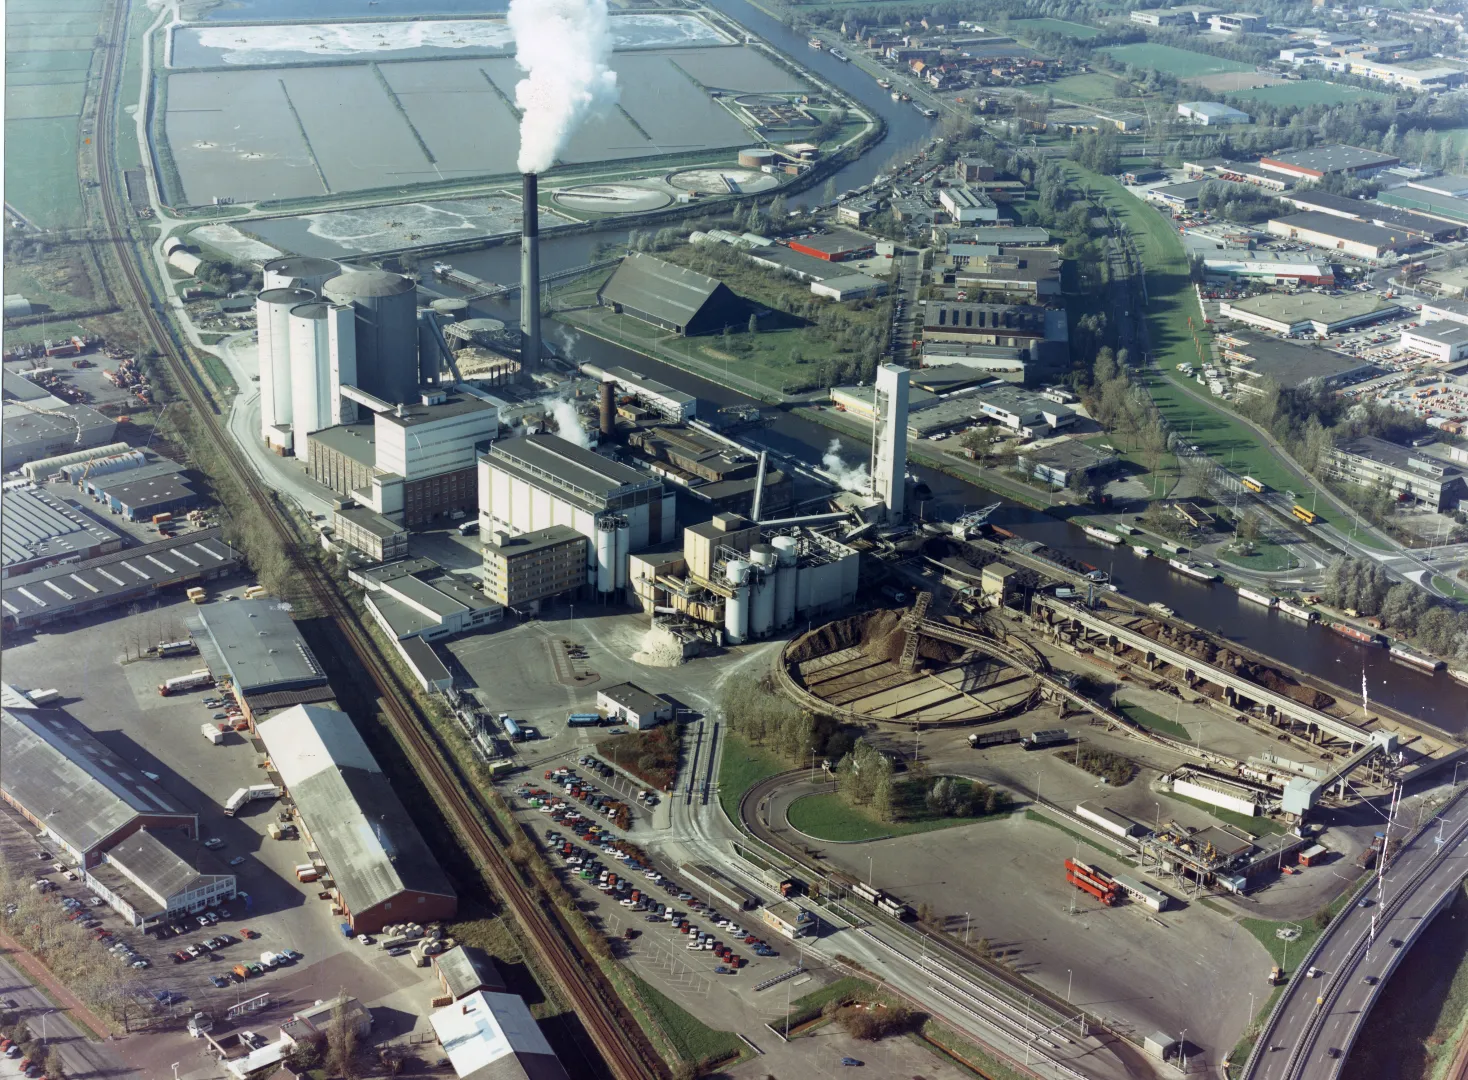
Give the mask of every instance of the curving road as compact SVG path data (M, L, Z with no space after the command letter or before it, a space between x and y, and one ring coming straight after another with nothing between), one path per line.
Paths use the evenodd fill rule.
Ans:
M1369 907L1354 904L1339 915L1307 960L1321 971L1315 979L1307 978L1302 961L1269 1019L1244 1073L1245 1080L1329 1080L1337 1075L1381 988L1416 938L1451 897L1468 871L1468 794L1464 792L1445 805L1437 828L1427 828L1401 850L1377 887L1372 887Z

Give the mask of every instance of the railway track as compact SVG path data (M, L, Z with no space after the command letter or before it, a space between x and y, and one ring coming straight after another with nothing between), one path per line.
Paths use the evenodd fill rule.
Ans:
M479 816L426 727L418 719L409 695L323 569L301 551L292 523L230 437L219 410L196 379L153 300L153 293L133 253L122 249L126 242L112 154L117 100L127 33L128 0L115 0L110 31L111 47L105 50L97 117L98 180L101 208L114 241L129 297L137 306L178 390L185 396L229 469L266 519L305 586L342 635L354 659L370 677L393 730L408 753L408 759L481 866L485 868L530 941L543 968L552 974L612 1075L619 1078L663 1077L667 1069L611 990L593 957L551 906L536 899L503 852L509 838L496 834Z

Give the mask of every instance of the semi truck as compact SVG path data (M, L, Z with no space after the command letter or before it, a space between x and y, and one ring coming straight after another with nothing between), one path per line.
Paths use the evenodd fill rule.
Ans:
M215 681L208 668L202 668L194 671L187 675L175 677L167 680L158 686L158 691L161 696L170 696L195 690L215 687Z
M1021 734L1016 728L999 731L972 733L968 737L968 741L971 748L978 749L1021 741Z
M1070 735L1066 729L1049 729L1035 732L1021 739L1022 748L1027 751L1046 748L1061 745L1070 741Z
M242 806L250 802L262 799L272 799L279 798L282 794L282 790L274 785L264 784L239 789L233 793L225 803L224 810L227 816L234 816Z

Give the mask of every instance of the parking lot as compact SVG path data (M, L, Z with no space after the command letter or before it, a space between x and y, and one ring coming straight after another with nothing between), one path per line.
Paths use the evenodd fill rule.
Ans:
M186 933L158 939L127 927L110 908L90 908L118 941L129 943L153 965L136 973L145 993L165 996L179 1012L216 1011L268 992L273 1009L251 1023L266 1025L302 1005L343 992L359 997L380 1018L373 1038L400 1036L425 1025L431 969L416 969L408 956L395 957L342 936L329 901L294 877L294 866L309 860L302 841L269 839L266 826L277 821L282 808L269 800L246 804L234 818L224 815L223 804L233 790L262 782L261 756L253 740L232 731L221 746L212 745L199 730L219 709L202 706L209 691L160 698L157 684L200 666L197 655L165 660L121 660L130 642L145 639L162 622L184 622L193 609L186 601L74 628L63 640L46 634L6 649L6 680L25 688L54 687L62 693L61 705L125 762L157 776L161 786L199 816L201 837L222 840L215 853L237 876L242 898L224 905L230 914L209 928L177 922ZM147 1054L147 1060L130 1062L146 1076L163 1076L173 1060L198 1058L200 1044L180 1033L127 1042L124 1049ZM4 857L37 862L35 829L7 810ZM231 972L236 963L260 963L261 954L290 949L302 955L292 963L238 980ZM226 933L235 941L185 962L173 963L173 952ZM88 896L80 882L65 882L57 896Z

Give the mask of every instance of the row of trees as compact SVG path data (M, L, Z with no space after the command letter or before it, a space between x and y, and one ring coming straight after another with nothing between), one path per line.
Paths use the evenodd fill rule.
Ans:
M1377 562L1364 558L1340 557L1327 568L1322 588L1322 596L1331 606L1353 610L1365 616L1378 616L1384 628L1396 635L1414 640L1435 655L1454 660L1468 660L1468 613L1409 582L1394 582Z
M753 745L772 752L794 765L811 764L816 757L841 757L847 753L852 741L847 732L835 721L827 717L818 717L798 707L780 692L769 672L754 674L741 672L732 676L725 682L720 695L720 705L728 731Z

